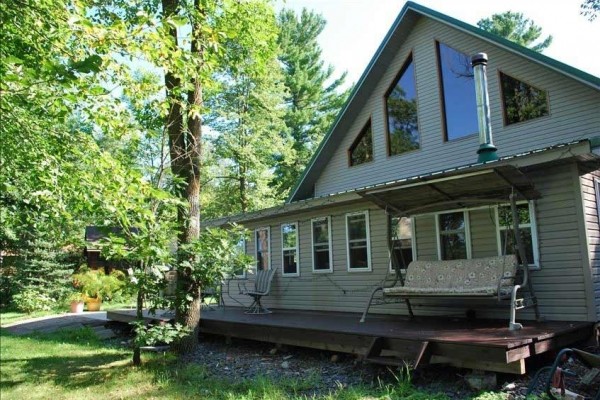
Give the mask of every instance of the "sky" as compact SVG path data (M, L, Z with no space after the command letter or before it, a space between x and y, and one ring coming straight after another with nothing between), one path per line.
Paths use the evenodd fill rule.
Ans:
M600 76L600 17L590 23L580 12L580 5L583 0L416 0L419 4L473 25L482 18L507 11L520 12L543 28L542 37L553 35L553 44L542 53L596 76ZM300 12L304 6L323 15L328 23L319 39L325 62L334 66L337 75L344 71L348 71L347 84L356 83L369 62L405 3L401 0L278 0L277 8L284 6Z

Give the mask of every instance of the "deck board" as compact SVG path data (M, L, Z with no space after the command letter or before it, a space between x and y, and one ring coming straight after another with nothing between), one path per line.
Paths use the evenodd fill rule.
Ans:
M524 328L518 331L509 331L507 320L474 319L439 317L416 317L412 319L402 316L380 315L370 315L364 323L359 323L360 315L352 313L294 310L273 310L273 314L261 315L245 315L242 308L230 307L217 307L210 310L203 310L201 315L200 332L207 333L338 351L365 355L374 338L381 337L400 342L412 342L417 346L424 342L430 342L432 356L457 359L457 363L474 362L480 360L491 363L499 367L520 362L529 357L583 340L591 335L593 322L548 321L544 322L522 321ZM123 321L132 320L135 314L133 310L108 311L107 318ZM158 312L159 319L164 320L173 317L170 313ZM145 317L149 319L157 318L146 313Z

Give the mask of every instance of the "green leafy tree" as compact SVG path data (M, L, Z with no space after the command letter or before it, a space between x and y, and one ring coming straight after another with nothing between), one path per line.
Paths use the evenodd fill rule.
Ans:
M123 0L58 0L53 1L2 3L0 9L3 28L3 45L0 49L0 109L3 115L0 196L2 250L11 252L23 244L26 232L54 232L57 249L81 236L86 224L119 224L126 232L133 225L140 225L164 208L176 223L173 229L157 224L148 232L178 235L180 247L196 242L200 235L200 201L202 146L202 115L208 114L203 95L213 84L215 71L222 65L235 66L240 56L225 41L252 40L244 35L244 28L264 26L265 14L272 11L269 1L240 2L235 0L150 0L139 2ZM193 331L180 349L189 349L197 343L201 282L190 266L180 261L178 297L185 306L177 309L177 319ZM153 158L160 153L161 165L171 168L167 186L177 198L185 200L176 206L152 206L154 197L164 197L166 192L151 192L143 182L150 179L159 188L166 184L143 169L137 161L150 131L158 133L158 123L162 126L161 140L152 142L147 157ZM254 63L259 66L267 62L261 43L255 43ZM136 76L141 64L162 76L160 80ZM138 199L137 193L147 193L135 202L114 202L113 197ZM163 244L152 244L149 248L164 249ZM168 165L161 160L166 152L169 156ZM126 184L131 176L138 180ZM149 253L140 250L140 258Z
M276 177L272 184L283 195L287 195L299 177L347 98L348 92L342 90L346 73L334 79L334 67L325 65L321 57L322 52L317 40L326 23L321 15L304 9L299 16L292 10L283 9L279 14L278 21L280 32L278 41L280 49L279 60L283 66L285 86L288 92L285 100L285 121L286 129L284 137L290 151L279 158L275 171Z
M216 191L215 201L205 209L206 215L217 217L230 214L250 211L275 205L282 200L269 185L272 179L275 159L286 151L280 134L284 129L282 104L285 89L282 82L282 76L277 59L276 45L277 31L274 14L265 12L265 19L270 16L271 20L268 24L248 26L244 36L252 39L245 43L239 40L229 41L224 45L233 47L229 51L240 58L233 66L227 65L215 75L215 81L219 83L215 91L207 96L207 102L210 113L207 117L207 123L214 131L213 145L217 163L212 169L215 184L212 189ZM258 66L254 61L257 50L270 59L267 63ZM263 43L262 48L255 43Z
M600 11L600 0L586 0L580 6L581 10L581 14L588 18L590 22L595 20L597 16Z
M115 0L108 2L94 2L94 7L88 8L91 22L89 29L96 38L102 37L110 46L112 53L129 60L141 60L164 73L164 86L148 91L154 93L164 90L167 95L157 102L167 138L170 168L176 196L185 200L185 207L177 208L178 244L184 246L197 240L200 234L200 196L202 177L203 116L209 114L204 95L214 87L214 75L224 64L235 70L243 54L236 50L251 48L246 43L254 40L253 61L256 69L265 64L268 58L263 55L264 44L261 37L250 37L246 34L250 28L256 31L268 24L269 18L265 18L272 10L270 2L261 0L242 2L231 0L176 0L146 1L139 4L123 0ZM191 330L189 337L180 343L180 350L185 351L192 349L197 344L202 282L195 280L193 270L181 263L176 263L182 267L178 270L178 294L182 304L186 301L187 307L177 308L176 320ZM114 58L106 63L106 78L119 87L126 88L133 80L131 65ZM230 42L240 42L239 48L231 46Z
M536 25L532 20L525 18L522 13L509 11L502 13L494 14L489 18L482 19L477 22L477 26L482 29L512 41L522 46L527 47L537 52L541 52L550 46L552 42L552 36L550 35L537 43L534 43L542 36L542 28Z

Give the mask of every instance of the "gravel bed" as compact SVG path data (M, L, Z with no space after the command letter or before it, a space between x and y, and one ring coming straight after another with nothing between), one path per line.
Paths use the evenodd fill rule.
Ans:
M242 339L233 339L229 345L222 336L203 335L195 352L180 356L183 363L193 363L203 366L209 375L234 382L266 377L276 380L303 381L297 387L296 394L312 397L319 397L344 387L359 386L368 386L377 387L382 384L395 384L401 375L400 370L362 362L354 355L290 346L284 346L277 348L274 344ZM409 373L413 386L430 393L443 393L453 400L470 399L477 396L479 392L468 385L466 378L473 371L438 365L430 365ZM496 373L497 384L493 393L503 393L508 400L524 399L532 378L538 369L552 365L554 358L551 354L527 364L528 375L519 376ZM581 395L586 399L594 399L600 389L600 374L588 385L581 384L580 379L590 370L575 359L570 359L564 364L565 368L575 373L577 377L565 377L567 388ZM533 392L534 396L541 394L548 374L542 373ZM109 326L123 336L130 336L129 327L114 323ZM600 354L600 347L583 349L589 352Z
M272 344L234 338L229 346L222 337L206 335L202 337L199 348L195 352L182 356L182 362L196 363L205 367L208 373L220 378L235 381L246 379L254 379L261 376L271 377L275 379L302 379L309 382L312 387L305 388L299 393L308 397L324 395L340 388L362 385L375 386L382 384L394 384L400 372L383 366L360 362L356 356L312 349L287 346L278 349ZM476 395L476 391L470 389L460 374L469 371L439 366L430 366L411 373L411 381L418 388L433 393L445 393L451 399L469 399Z

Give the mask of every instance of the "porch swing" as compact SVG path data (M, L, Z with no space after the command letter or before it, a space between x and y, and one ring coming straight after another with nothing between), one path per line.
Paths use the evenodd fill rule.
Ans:
M399 303L405 303L410 317L415 318L411 299L420 298L480 299L487 298L496 298L498 302L510 301L510 313L509 330L522 330L522 324L516 322L516 311L528 307L533 307L536 319L540 319L537 302L530 275L525 249L521 235L515 194L513 189L509 196L512 221L512 227L518 256L510 255L472 259L429 261L416 260L407 265L402 249L402 240L397 240L390 237L388 248L395 277L390 280L388 272L380 285L373 290L360 321L364 323L371 306ZM398 217L407 217L414 212L410 211L394 215ZM400 245L400 260L394 250L397 241ZM528 290L528 297L517 296L522 289ZM401 273L406 270L406 277Z

